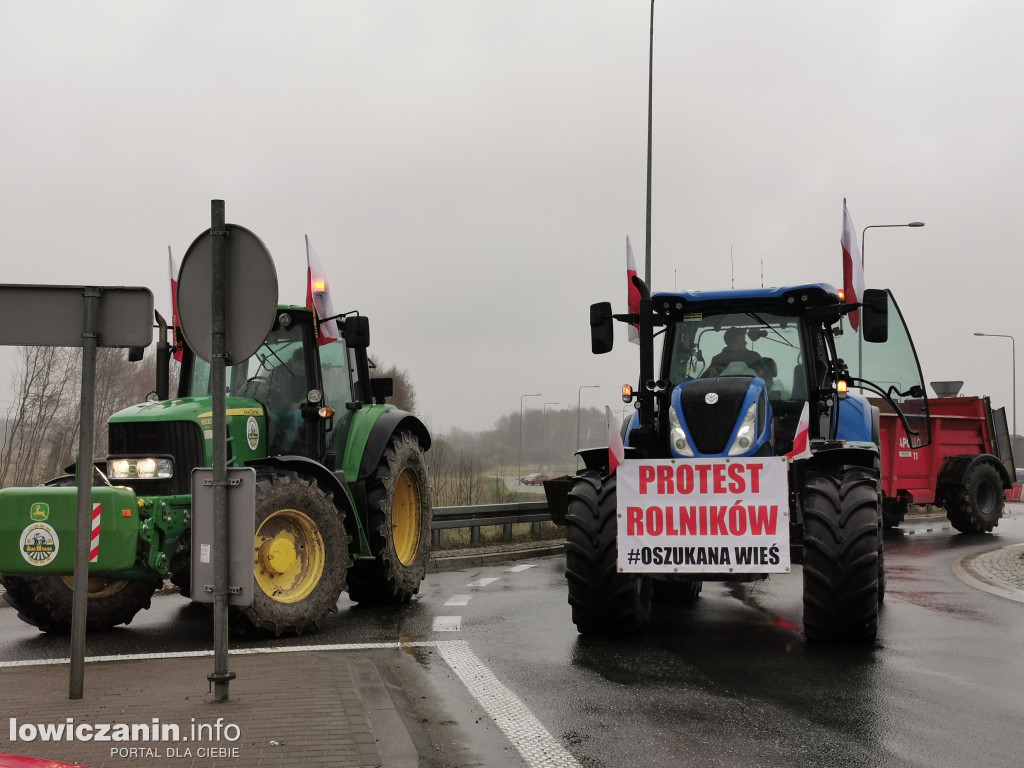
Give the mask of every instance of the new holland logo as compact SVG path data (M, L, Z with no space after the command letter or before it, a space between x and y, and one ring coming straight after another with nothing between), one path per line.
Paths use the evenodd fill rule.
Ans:
M717 403L719 399L718 394L714 392L710 392L705 395L705 402L709 405L713 405Z
M31 505L30 510L30 520L40 522L48 520L49 510L48 503L39 502Z
M30 524L23 532L20 541L20 548L22 555L29 564L36 566L43 566L48 564L56 558L59 550L59 539L55 530L47 524L42 522Z

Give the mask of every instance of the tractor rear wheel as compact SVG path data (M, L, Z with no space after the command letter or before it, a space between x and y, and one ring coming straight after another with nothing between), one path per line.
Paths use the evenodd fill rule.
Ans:
M255 584L252 605L232 610L232 627L240 631L254 630L275 635L300 634L309 629L315 629L327 615L337 611L337 602L345 586L345 576L349 565L348 538L344 526L344 514L313 479L284 471L264 471L257 477L254 553Z
M430 552L432 510L429 481L424 457L417 438L409 432L403 430L393 435L367 485L367 537L373 560L357 560L349 573L349 597L362 605L392 605L406 603L416 594L425 575Z
M636 573L620 573L617 568L617 522L616 511L617 485L615 476L602 480L592 473L576 477L570 493L565 523L567 528L565 545L568 588L568 601L572 608L572 619L580 634L611 635L636 633L645 629L650 619L652 596L652 581Z
M71 576L19 576L2 574L0 580L6 591L4 596L7 602L18 611L19 618L43 631L66 635L71 630L72 612L73 580ZM90 576L88 580L86 626L87 632L105 631L121 624L130 624L137 613L150 607L152 595L162 583L162 579L124 580Z
M880 596L881 525L878 493L879 481L877 472L857 467L808 469L804 494L804 628L808 641L871 643L876 639Z
M945 505L948 519L955 529L963 533L989 533L998 523L1005 507L1005 495L1001 478L995 467L988 463L977 463L967 471L960 489L945 500Z

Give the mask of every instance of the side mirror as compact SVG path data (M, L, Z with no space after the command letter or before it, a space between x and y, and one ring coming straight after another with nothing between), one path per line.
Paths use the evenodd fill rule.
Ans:
M864 341L870 343L885 343L888 338L888 295L885 290L877 289L865 289L860 314L860 321Z
M372 378L370 383L371 385L371 395L375 403L382 404L385 402L385 398L394 396L394 379L390 377L384 377L382 378Z
M592 304L590 308L590 322L592 349L592 354L603 354L609 352L613 349L613 327L611 303L606 301Z
M355 315L345 318L343 333L347 346L352 349L363 348L369 348L370 340L369 322L367 316Z

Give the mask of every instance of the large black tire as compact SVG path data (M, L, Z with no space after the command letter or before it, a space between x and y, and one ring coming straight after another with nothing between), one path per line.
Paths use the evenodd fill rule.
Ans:
M416 594L425 575L430 553L432 510L430 488L424 456L416 436L404 430L393 435L374 472L367 482L367 538L374 560L357 560L349 573L349 598L363 605L390 605L406 603Z
M613 635L637 633L645 629L650 619L652 596L652 581L636 573L620 573L617 569L617 532L616 509L617 485L615 476L602 480L592 474L576 477L571 491L565 523L567 528L565 545L569 603L572 609L572 619L580 634Z
M955 529L964 533L988 533L997 525L1003 513L1005 502L1005 495L1001 477L997 469L990 463L984 462L975 464L968 470L960 487L946 499L945 504L948 519Z
M289 471L262 471L257 478L254 554L255 585L252 605L231 610L232 627L240 632L254 631L276 635L298 634L317 628L326 616L337 611L337 602L345 587L345 578L349 565L348 538L344 526L344 514L314 480Z
M880 596L879 578L880 564L881 516L878 493L879 481L877 473L857 467L808 470L804 492L804 630L809 642L873 643L876 639Z
M673 581L652 579L653 593L653 602L671 605L691 605L697 601L702 590L703 581Z
M897 528L904 519L909 509L909 504L898 499L890 498L885 498L882 503L883 524L885 528Z
M72 578L53 575L25 576L2 574L0 580L5 589L4 599L17 610L19 618L43 631L58 634L67 634L71 631L73 586ZM152 595L162 583L162 579L119 580L93 576L88 580L86 623L86 632L106 631L120 624L130 624L138 612L150 607Z

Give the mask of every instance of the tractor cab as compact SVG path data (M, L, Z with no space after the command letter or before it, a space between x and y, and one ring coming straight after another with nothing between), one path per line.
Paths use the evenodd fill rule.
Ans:
M226 370L227 397L258 401L266 420L266 456L294 455L303 456L331 466L330 447L337 442L343 443L352 413L366 403L373 403L366 350L369 339L367 319L360 316L350 318L343 325L343 338L319 345L312 312L304 308L282 306L273 325L259 349L246 360L229 365ZM204 397L210 395L210 365L185 347L178 397Z

